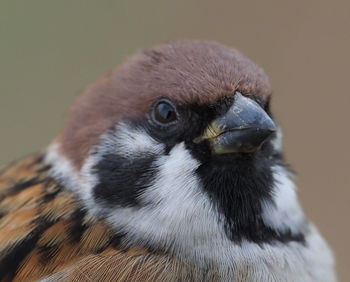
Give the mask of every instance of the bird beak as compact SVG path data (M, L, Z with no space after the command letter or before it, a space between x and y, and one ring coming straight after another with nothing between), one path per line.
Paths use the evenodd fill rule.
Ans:
M208 140L214 154L221 154L243 152L252 152L257 151L272 133L276 131L276 125L266 112L254 101L244 96L238 92L236 92L233 106L229 109L227 113L213 121L205 131L203 135L193 142L199 143L204 140Z

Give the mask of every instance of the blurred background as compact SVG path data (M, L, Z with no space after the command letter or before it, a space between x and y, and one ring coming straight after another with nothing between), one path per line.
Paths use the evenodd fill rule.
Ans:
M188 1L88 1L20 1L0 0L0 165L44 148L57 133L72 101L87 84L92 82L102 73L118 64L135 51L158 43L179 39L209 39L236 47L264 68L270 77L274 88L273 105L275 114L284 128L287 157L297 172L301 198L307 213L317 224L336 253L341 281L350 281L349 269L350 253L349 199L350 191L349 179L350 175L350 120L349 116L350 100L350 1L276 1Z

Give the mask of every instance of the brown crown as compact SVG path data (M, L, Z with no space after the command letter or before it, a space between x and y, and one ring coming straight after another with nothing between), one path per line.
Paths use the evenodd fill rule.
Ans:
M159 97L168 97L180 103L213 103L220 98L237 90L246 94L254 94L266 98L271 92L269 81L264 71L238 51L213 42L191 41L181 41L154 47L137 53L123 64L105 75L96 82L88 87L76 101L73 106L67 120L63 131L58 139L62 153L69 158L77 169L81 167L91 147L98 143L99 137L123 117L144 116L148 113L150 105Z

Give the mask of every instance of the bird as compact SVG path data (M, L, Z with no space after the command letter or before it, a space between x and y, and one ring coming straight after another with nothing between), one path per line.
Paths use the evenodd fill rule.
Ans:
M293 173L284 155L281 127L271 112L271 84L263 69L236 49L211 41L182 40L163 44L141 50L88 86L73 104L61 130L46 149L23 158L3 169L0 176L0 281L336 281L335 261L332 251L314 224L305 214L299 201Z

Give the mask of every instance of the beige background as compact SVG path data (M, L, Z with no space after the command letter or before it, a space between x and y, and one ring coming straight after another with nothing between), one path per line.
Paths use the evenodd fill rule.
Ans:
M350 136L349 130L350 86L350 1L344 1L210 1L82 1L12 1L0 0L0 165L46 146L57 132L72 100L88 83L138 49L169 40L188 38L215 40L238 48L266 69L274 85L274 110L285 131L285 142L288 158L297 171L301 199L308 214L315 221L336 252L341 281L350 281L349 264L350 257L349 236L350 158L349 154Z

